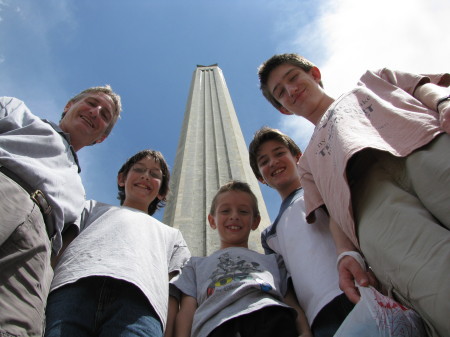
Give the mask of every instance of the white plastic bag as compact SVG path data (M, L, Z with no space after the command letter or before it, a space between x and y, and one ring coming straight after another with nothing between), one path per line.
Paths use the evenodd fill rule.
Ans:
M427 336L423 324L422 320L416 312L403 306L394 300L380 293L372 287L359 287L361 298L339 328L334 337L418 337Z

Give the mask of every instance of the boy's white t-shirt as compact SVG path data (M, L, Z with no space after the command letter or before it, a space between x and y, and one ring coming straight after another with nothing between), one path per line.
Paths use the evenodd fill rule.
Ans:
M337 257L335 245L332 238L326 213L321 209L316 210L316 221L312 224L308 224L305 219L305 208L303 190L297 190L292 203L285 209L276 225L275 231L273 231L273 225L267 228L262 235L265 239L266 245L272 250L283 257L286 268L290 274L298 300L307 317L309 324L312 325L314 319L321 309L338 295L342 294L338 284L338 274L336 264Z
M190 256L189 251L180 231L164 224L143 212L129 207L118 207L94 201L87 201L80 225L81 233L68 247L55 268L51 291L85 277L94 276L104 276L127 281L137 286L146 296L158 315L165 327L168 307L168 291L169 283L168 274L173 271L179 271Z

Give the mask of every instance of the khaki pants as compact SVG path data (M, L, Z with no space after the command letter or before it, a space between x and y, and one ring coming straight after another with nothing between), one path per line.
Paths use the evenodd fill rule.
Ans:
M0 173L0 336L42 336L45 306L53 273L50 263L50 243L43 218L39 208L30 198L26 191L8 177Z
M352 187L353 206L358 237L363 254L379 280L400 302L415 309L425 321L430 336L450 336L450 165L450 135L444 134L439 136L429 144L404 158L397 158L389 154L372 151L370 155L376 156L375 161Z

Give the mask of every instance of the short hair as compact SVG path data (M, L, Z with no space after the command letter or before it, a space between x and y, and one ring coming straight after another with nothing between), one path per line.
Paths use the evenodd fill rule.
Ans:
M150 204L148 208L148 214L152 215L159 209L165 206L166 198L169 191L169 187L170 173L168 166L161 152L153 150L143 150L134 155L127 160L123 165L118 172L118 177L121 173L125 178L134 164L147 157L154 159L160 165L163 176L160 188L158 193L163 199L155 198ZM120 205L123 205L126 197L125 192L125 187L118 185L118 197L117 197L120 201Z
M257 198L250 188L249 184L241 181L236 180L232 180L221 186L214 197L212 201L211 206L209 213L212 216L214 216L216 210L217 204L217 200L220 195L226 192L237 191L246 193L250 195L253 202L253 208L254 218L260 215Z
M102 86L91 87L84 90L76 95L70 99L67 103L68 104L72 102L74 103L78 101L84 97L90 94L97 94L101 93L105 94L110 97L114 104L116 108L112 112L112 118L106 130L105 131L105 135L108 136L112 130L115 124L120 117L120 114L122 110L121 97L112 90L111 86L107 84L108 85ZM66 112L63 112L61 116L61 120L65 117Z
M249 146L249 157L250 165L255 175L259 180L264 180L259 170L257 159L258 152L261 146L266 142L271 140L279 142L286 146L289 150L293 156L301 155L302 153L300 149L293 139L288 136L277 129L272 128L265 126L255 132L253 139Z
M264 96L275 108L279 110L282 106L273 96L268 87L267 82L271 72L277 67L283 64L290 64L296 66L300 68L306 72L309 72L315 65L311 62L305 58L297 54L291 53L284 54L278 54L273 56L263 63L258 67L258 73L260 84L260 88ZM318 83L323 88L322 80Z

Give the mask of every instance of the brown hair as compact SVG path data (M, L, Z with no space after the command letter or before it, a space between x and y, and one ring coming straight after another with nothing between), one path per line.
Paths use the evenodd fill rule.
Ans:
M259 170L257 159L258 152L261 146L266 142L272 140L279 142L286 146L294 157L302 154L300 149L295 142L291 138L280 131L281 130L270 128L266 126L260 129L255 133L252 141L249 146L249 158L250 164L254 174L260 180L264 180Z
M300 68L306 72L309 72L315 65L311 62L305 58L297 54L291 53L290 54L286 53L287 54L278 54L273 56L259 66L258 70L258 74L260 83L260 88L264 96L275 108L279 110L282 106L273 96L269 90L267 86L267 82L270 74L275 68L283 64L290 64L296 66ZM318 83L323 88L322 80Z
M160 164L161 170L163 174L163 178L161 184L159 195L162 196L162 199L156 198L151 202L148 208L148 214L152 215L159 209L165 206L166 198L169 191L169 187L170 173L168 166L161 152L153 150L143 150L131 157L126 161L118 172L118 177L121 173L125 178L132 167L132 166L144 158L149 157L153 159ZM121 206L126 199L125 191L125 187L118 185L118 198L120 201Z
M105 94L110 97L114 104L115 108L112 112L112 118L110 123L105 131L105 135L108 136L112 130L115 124L120 117L120 114L122 110L121 100L120 96L113 91L110 85L101 86L91 87L82 91L70 99L67 103L68 104L73 102L74 103L78 101L84 97L90 94L97 94L101 93ZM61 116L61 120L65 117L66 112L63 112Z
M233 180L228 182L222 186L220 188L217 192L212 201L211 206L209 213L212 216L214 216L217 205L217 198L222 194L226 192L233 191L238 191L246 193L250 195L253 202L253 208L254 218L260 215L258 206L258 202L256 197L247 183L235 180Z

